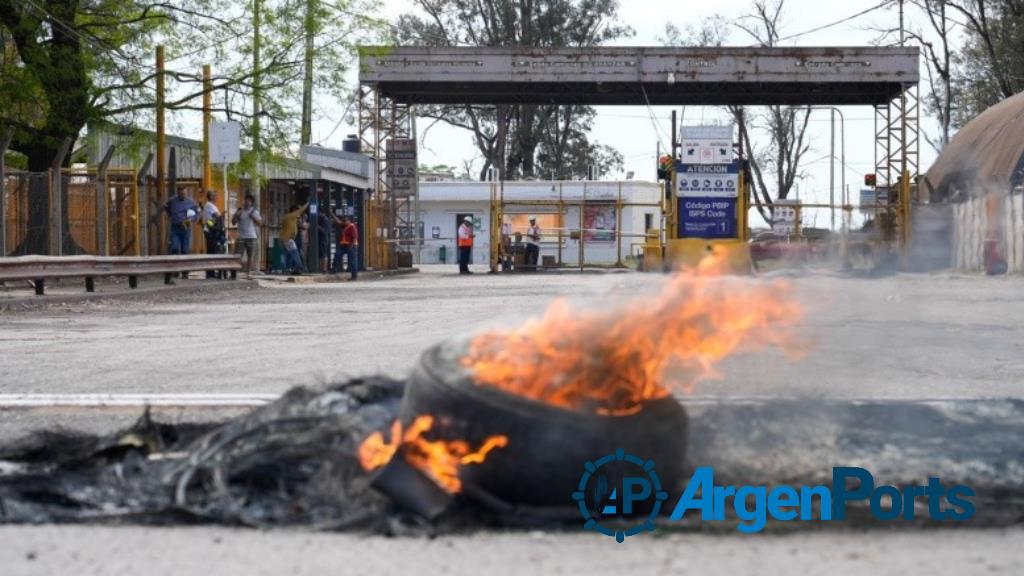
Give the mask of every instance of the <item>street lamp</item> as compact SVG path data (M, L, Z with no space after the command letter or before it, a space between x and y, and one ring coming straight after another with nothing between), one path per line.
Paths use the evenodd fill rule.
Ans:
M826 110L830 111L830 223L830 230L835 231L835 123L836 113L840 118L841 142L841 165L842 169L841 178L841 193L846 190L845 176L846 172L845 153L845 118L842 112L839 108L832 106L816 106L810 108L816 110Z

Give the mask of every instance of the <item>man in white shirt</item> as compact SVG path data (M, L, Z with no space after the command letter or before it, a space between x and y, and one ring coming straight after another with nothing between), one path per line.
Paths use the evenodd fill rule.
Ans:
M237 226L238 235L236 240L235 253L241 255L245 261L245 271L248 279L252 279L252 268L254 260L258 258L257 247L258 228L263 222L261 214L255 206L255 200L253 194L246 194L244 201L244 205L236 211L232 218L232 223Z
M540 227L537 225L535 216L530 216L529 221L530 224L527 230L526 239L525 265L527 269L536 270L538 262L540 249L541 231Z
M460 274L473 274L468 267L472 259L472 253L474 238L474 222L472 216L466 216L457 231L458 259Z

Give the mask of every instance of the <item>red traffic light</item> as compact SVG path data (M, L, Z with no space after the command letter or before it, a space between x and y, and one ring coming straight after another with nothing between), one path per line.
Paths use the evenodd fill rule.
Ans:
M864 185L867 187L875 187L877 181L876 174L866 174L864 177Z

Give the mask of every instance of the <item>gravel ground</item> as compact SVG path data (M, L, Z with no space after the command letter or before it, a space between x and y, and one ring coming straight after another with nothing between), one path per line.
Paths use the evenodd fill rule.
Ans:
M160 292L152 296L52 303L37 309L0 313L0 393L280 392L290 387L376 372L402 376L428 344L489 326L510 324L541 310L557 295L601 307L657 287L663 277L622 273L458 277L450 268L425 267L421 274L354 283L299 285L266 283L258 289ZM106 574L163 573L262 574L338 572L339 567L358 567L362 573L531 573L628 572L724 574L909 574L1024 573L1024 530L988 531L978 530L831 532L749 537L676 534L617 545L589 534L520 534L486 533L429 540L205 528L173 529L55 526L33 527L0 527L0 574ZM846 279L827 274L810 274L787 279L810 310L801 333L810 345L804 359L795 363L775 351L733 358L720 366L725 379L700 384L694 392L703 396L797 396L914 398L1024 396L1024 277L989 278L953 275L901 276L877 279ZM131 411L0 410L0 440L55 423L100 432L131 421ZM224 418L232 412L207 411L200 415L171 412L174 418Z

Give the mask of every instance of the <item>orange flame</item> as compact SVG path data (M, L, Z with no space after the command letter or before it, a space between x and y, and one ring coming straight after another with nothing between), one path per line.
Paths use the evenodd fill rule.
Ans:
M429 415L420 415L403 433L401 423L396 420L392 425L390 431L390 441L386 441L380 432L373 433L363 441L358 450L358 457L364 470L371 471L387 464L401 447L403 456L407 462L423 472L448 493L456 493L462 490L462 484L458 474L461 466L469 464L481 464L493 449L505 447L508 443L508 436L498 435L487 437L478 450L472 451L467 442L459 440L452 441L436 440L432 441L421 437L433 427L434 417Z
M769 283L720 277L725 265L724 254L716 253L704 259L696 269L684 269L670 277L660 292L650 299L637 299L616 308L589 311L573 309L565 300L555 300L541 318L532 318L516 330L486 332L475 337L461 363L469 368L476 382L537 401L571 409L590 409L600 413L621 415L639 411L642 401L664 397L673 389L688 392L699 380L720 377L713 366L734 352L776 344L794 352L787 328L802 318L803 308L789 296L787 283L779 281Z

